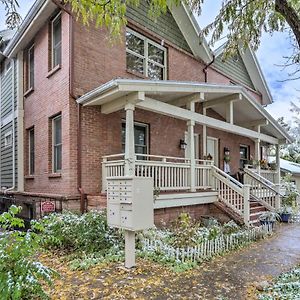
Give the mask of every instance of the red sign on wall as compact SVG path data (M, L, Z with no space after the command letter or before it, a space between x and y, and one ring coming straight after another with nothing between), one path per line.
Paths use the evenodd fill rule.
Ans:
M41 211L45 213L51 212L55 212L55 202L47 201L43 202L41 202Z

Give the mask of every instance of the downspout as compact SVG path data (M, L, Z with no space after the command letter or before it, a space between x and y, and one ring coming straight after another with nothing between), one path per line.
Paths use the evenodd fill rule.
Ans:
M77 103L77 127L78 125L77 132L77 188L80 194L80 212L82 213L86 212L87 201L86 200L86 195L82 187L82 172L81 157L82 159L81 151L82 147L81 134L81 130L82 126L81 121L82 114L81 113L81 104ZM69 93L71 98L75 100L77 99L73 92L74 65L74 35L73 24L74 20L72 14L68 10L64 10L69 14L69 43L70 47L69 64L70 68L69 69Z
M15 59L12 59L12 99L11 103L12 109L12 136L13 134L12 143L12 166L12 170L13 176L12 185L11 187L4 190L4 193L15 189L15 112L14 108L15 96Z
M204 75L204 80L206 84L208 80L207 73L207 69L214 63L215 59L215 55L213 55L212 61L205 65L205 66L202 71L203 71Z

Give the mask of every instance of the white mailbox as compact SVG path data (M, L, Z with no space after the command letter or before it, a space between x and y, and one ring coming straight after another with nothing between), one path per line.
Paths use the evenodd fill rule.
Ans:
M153 185L153 178L133 177L121 177L117 178L113 178L107 178L107 221L109 226L121 228L132 231L144 230L153 227L154 223Z

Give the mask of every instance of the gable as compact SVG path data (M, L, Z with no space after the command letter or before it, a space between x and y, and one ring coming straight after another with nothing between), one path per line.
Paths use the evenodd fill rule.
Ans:
M222 60L222 53L215 58L215 61L213 65L213 66L229 77L233 79L233 80L241 83L254 90L255 90L255 87L251 79L246 67L240 54L238 54L225 60L226 61Z
M177 24L175 20L169 10L168 10L166 14L163 14L155 21L148 17L149 5L146 0L141 0L139 7L128 7L127 9L126 16L128 19L133 21L150 30L158 35L163 39L167 40L171 42L178 47L192 54L192 52L187 42Z

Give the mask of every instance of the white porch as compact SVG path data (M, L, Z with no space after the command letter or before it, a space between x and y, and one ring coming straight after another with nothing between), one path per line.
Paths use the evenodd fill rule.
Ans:
M153 178L155 190L160 192L156 204L157 208L165 207L190 205L222 201L229 207L244 218L245 223L250 224L250 198L260 199L269 208L274 208L279 205L278 191L264 182L263 194L254 193L251 185L242 184L213 165L211 161L195 159L194 134L195 124L201 124L203 129L202 136L202 143L203 153L206 153L207 129L208 127L250 138L255 142L255 159L260 160L260 148L261 142L276 145L278 154L279 144L290 140L290 138L271 116L240 86L232 86L185 82L157 81L116 79L90 92L77 100L84 106L100 105L102 114L107 114L124 109L126 113L125 153L105 156L102 165L102 192L106 191L106 178L122 176L144 176ZM136 108L153 112L186 121L188 158L135 154L134 133L134 112ZM250 170L248 175L256 182L256 191L262 188L263 177L259 173L254 179ZM206 116L207 108L213 108L225 121ZM196 103L201 103L202 113L195 110ZM279 174L279 155L277 155L277 174ZM280 174L274 179L279 182Z

